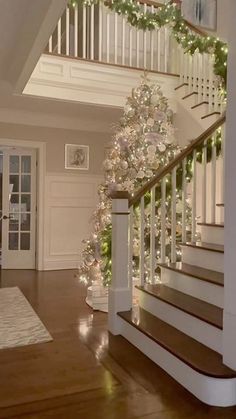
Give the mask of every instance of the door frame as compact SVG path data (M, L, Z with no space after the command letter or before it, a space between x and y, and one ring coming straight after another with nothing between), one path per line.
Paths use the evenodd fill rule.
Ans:
M39 270L44 270L44 208L45 186L46 164L46 143L37 141L27 140L20 140L4 138L0 138L0 147L6 146L20 148L30 148L36 150L37 167L36 174L36 185L37 189L36 194L37 209L36 226L36 264L35 269L41 271Z

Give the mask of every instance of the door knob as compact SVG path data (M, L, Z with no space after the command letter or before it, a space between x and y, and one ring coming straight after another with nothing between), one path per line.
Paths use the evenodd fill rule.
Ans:
M12 217L4 215L3 218L3 220L10 219Z

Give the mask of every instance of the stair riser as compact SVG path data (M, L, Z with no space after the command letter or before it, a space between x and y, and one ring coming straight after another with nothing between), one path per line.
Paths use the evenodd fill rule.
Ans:
M191 111L196 118L200 120L201 120L201 118L209 113L209 105L207 104L203 104L193 109L191 109Z
M124 320L120 318L122 334L126 339L165 371L184 387L200 400L208 405L222 407L228 407L236 404L236 379L220 379L208 377L199 373L174 356L168 351L156 343L151 339Z
M221 330L178 309L144 292L140 291L139 302L139 306L169 324L191 337L197 340L212 349L222 354L222 332Z
M183 86L176 90L176 97L180 100L189 93L188 86L184 85L186 86Z
M224 228L220 227L204 226L198 226L199 230L201 234L201 241L203 242L215 244L224 245Z
M223 273L224 271L224 253L210 251L198 248L194 248L189 246L183 246L182 249L182 262L188 264L193 265L207 269L217 271Z
M192 95L186 98L182 98L183 103L187 108L191 109L191 107L196 105L197 104L198 96L199 95Z
M224 207L217 207L216 210L216 217L218 221L219 219L219 223L224 223Z
M217 306L223 309L224 305L224 291L223 287L213 284L207 282L193 277L164 268L161 268L161 281L170 287L175 289L186 294L194 297L206 302Z

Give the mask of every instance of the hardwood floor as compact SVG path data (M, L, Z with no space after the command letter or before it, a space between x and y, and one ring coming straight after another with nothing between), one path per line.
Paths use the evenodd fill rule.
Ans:
M28 346L0 351L0 418L23 418L34 419L41 418L74 419L129 419L133 418L148 419L236 419L236 408L218 409L204 405L191 395L164 372L120 336L115 337L107 333L107 315L99 312L93 312L84 302L86 290L74 277L74 271L57 271L45 272L25 271L1 271L0 287L19 286L53 337L53 342Z

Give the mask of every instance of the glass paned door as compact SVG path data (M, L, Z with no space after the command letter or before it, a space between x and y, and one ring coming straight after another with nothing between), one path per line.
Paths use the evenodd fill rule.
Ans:
M35 241L36 209L36 156L35 151L25 150L27 149L15 150L10 149L3 152L3 190L2 244L2 269L35 269Z

